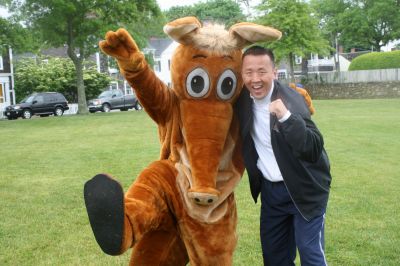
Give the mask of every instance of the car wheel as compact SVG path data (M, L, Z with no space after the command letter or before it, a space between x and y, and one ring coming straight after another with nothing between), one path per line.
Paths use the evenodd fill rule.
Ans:
M102 109L103 112L110 112L111 110L111 109L109 104L103 104Z
M57 107L54 112L54 115L57 116L62 116L64 111L63 110L61 107Z
M137 110L141 110L142 108L142 107L139 102L137 102L134 107L136 111Z
M30 119L32 116L32 112L28 109L24 109L26 110L23 110L22 118L25 119Z

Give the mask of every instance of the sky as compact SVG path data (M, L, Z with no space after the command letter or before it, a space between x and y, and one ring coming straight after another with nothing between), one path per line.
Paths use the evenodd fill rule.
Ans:
M181 6L192 5L201 2L206 2L206 0L157 0L157 2L160 7L160 9L164 11L168 9L173 6ZM250 6L254 6L259 4L262 1L260 0L250 0ZM244 13L245 7L246 6L242 5L242 9Z
M157 0L158 5L159 5L161 10L166 10L173 6L183 6L190 5L201 2L205 2L204 1L198 0L161 0Z
M2 18L7 17L7 10L3 8L0 7L0 17L4 17Z

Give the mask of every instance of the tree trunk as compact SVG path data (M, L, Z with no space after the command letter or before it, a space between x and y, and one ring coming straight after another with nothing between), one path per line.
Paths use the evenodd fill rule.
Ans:
M85 89L83 79L83 58L84 58L82 49L80 49L80 52L79 57L76 53L74 44L73 46L74 35L73 37L72 22L68 20L68 35L67 46L68 44L67 53L68 55L73 62L75 67L76 72L76 76L78 100L78 114L89 114L86 101Z
M77 84L78 100L78 114L88 114L88 110L87 106L85 90L83 76L83 67L82 60L77 60L77 62L74 62L75 67L76 71Z
M294 62L293 58L293 56L294 58L293 53L289 53L289 72L290 80L291 82L295 82L294 71L294 66L292 65L294 64L293 60Z

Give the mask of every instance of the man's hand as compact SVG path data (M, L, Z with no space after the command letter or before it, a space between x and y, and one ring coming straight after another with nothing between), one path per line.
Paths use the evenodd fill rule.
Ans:
M278 120L284 117L284 116L288 111L288 110L284 104L281 99L278 99L270 103L269 108L270 113L275 114Z
M134 40L126 30L121 28L115 32L111 31L107 32L104 41L100 41L99 45L102 51L107 54L113 57L117 60L119 65L122 70L131 71L138 71L143 69L145 61L142 53L141 53Z

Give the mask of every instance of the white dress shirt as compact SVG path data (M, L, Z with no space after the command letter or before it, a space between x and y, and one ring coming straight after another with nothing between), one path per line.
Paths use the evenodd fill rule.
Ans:
M257 152L259 156L257 163L257 167L262 173L265 178L270 181L275 182L283 181L283 178L277 163L272 147L271 140L270 121L270 117L269 106L271 102L271 96L274 88L274 84L272 82L272 87L268 95L262 99L256 99L252 97L254 102L253 107L253 116L254 122L251 131L251 135L253 139L255 146ZM287 120L291 114L289 110L282 119L279 119L279 122L283 122Z

